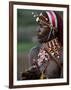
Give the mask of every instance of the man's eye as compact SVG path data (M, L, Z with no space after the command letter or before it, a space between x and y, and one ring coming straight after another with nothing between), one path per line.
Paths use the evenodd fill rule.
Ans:
M40 28L43 28L43 26L44 25L40 24Z
M49 26L41 24L40 23L40 27L43 28L47 28Z

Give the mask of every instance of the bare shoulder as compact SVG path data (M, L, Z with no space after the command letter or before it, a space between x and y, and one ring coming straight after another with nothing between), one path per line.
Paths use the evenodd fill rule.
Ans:
M30 53L34 53L34 52L38 53L41 47L41 45L39 44L31 48Z

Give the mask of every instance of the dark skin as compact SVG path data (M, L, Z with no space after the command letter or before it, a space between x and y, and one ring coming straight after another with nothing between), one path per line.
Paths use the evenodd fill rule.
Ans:
M56 38L57 38L57 40L59 39L52 34L51 35L50 39L48 41L48 36L50 32L50 29L49 24L48 26L49 22L45 23L47 22L42 22L42 20L40 20L39 23L39 27L37 31L38 40L42 45L43 46L46 48L47 48L48 51L47 44L47 43ZM57 42L60 47L62 47L61 43L59 41ZM45 37L44 39L42 38ZM46 38L46 36L47 36L47 37ZM52 47L53 47L53 46L52 45ZM47 23L48 23L48 24L47 24Z
M46 33L48 34L50 30L49 26L47 26L47 25L44 21L43 23L40 19L39 23L39 27L37 31L37 35L41 35L40 36L47 34Z
M37 33L38 41L41 43L47 42L53 39L54 38L56 37L52 34L50 38L48 40L48 36L50 32L50 25L48 21L47 23L41 20L40 19L38 23L39 25L39 26L37 30Z

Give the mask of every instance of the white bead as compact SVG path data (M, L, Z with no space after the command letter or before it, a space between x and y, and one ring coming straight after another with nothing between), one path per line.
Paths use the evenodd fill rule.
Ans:
M53 53L50 54L54 55L54 51Z
M37 17L36 20L37 23L39 21L39 17Z
M49 59L45 58L46 61Z
M56 57L59 58L59 56Z

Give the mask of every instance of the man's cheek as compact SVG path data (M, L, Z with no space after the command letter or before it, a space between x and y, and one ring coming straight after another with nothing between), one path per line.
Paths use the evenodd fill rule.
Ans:
M45 29L44 29L43 33L44 35L48 34L50 30L47 28Z

